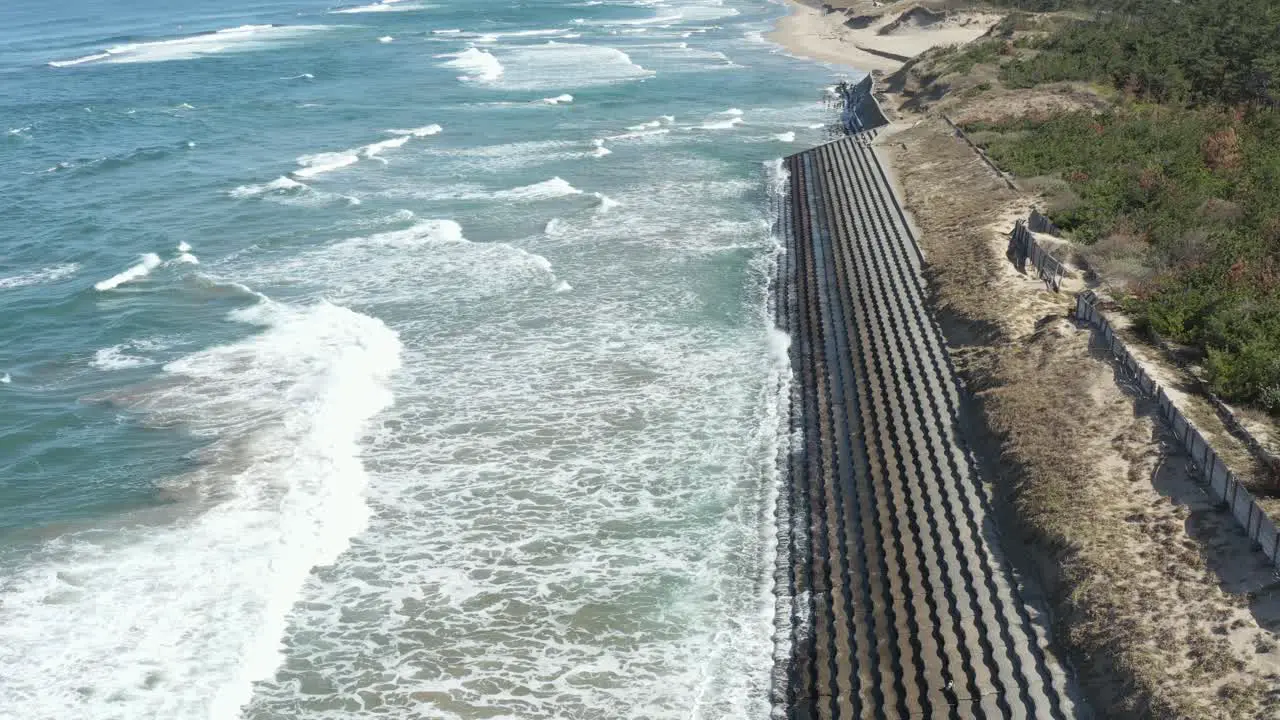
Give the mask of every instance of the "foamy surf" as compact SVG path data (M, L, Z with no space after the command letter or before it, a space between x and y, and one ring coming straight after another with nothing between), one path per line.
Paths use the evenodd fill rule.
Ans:
M110 371L134 368L153 364L153 361L141 356L129 353L140 349L140 345L133 343L125 343L97 350L94 356L90 361L91 366L104 371Z
M286 205L305 206L321 206L337 202L342 202L350 206L361 205L361 200L353 196L336 193L318 191L306 184L287 176L282 176L268 183L241 185L229 191L228 196L237 199L259 198Z
M55 282L75 275L81 267L78 263L66 263L42 268L34 271L6 277L0 277L0 290L17 288L27 286L38 285Z
M554 97L544 98L539 102L549 105L554 105L572 103L574 99L573 95L569 94L562 94Z
M361 148L360 153L363 157L377 159L386 161L379 157L383 151L403 146L414 135L410 134L406 134L392 139L376 142L365 146Z
M286 176L282 176L266 184L245 185L239 186L229 192L230 196L236 198L243 198L256 197L275 192L285 193L309 190L309 186Z
M722 120L707 121L694 129L709 130L717 130L730 129L736 126L743 124L744 120L741 116L732 116Z
M247 339L197 352L165 366L162 381L129 388L126 399L132 410L160 424L184 426L209 440L206 466L170 482L206 498L190 508L176 507L174 524L124 524L112 533L71 534L45 547L31 561L9 568L2 592L6 622L0 625L0 670L9 698L22 698L25 717L235 718L250 699L253 682L271 675L279 664L287 616L313 567L331 564L368 521L360 443L370 419L393 402L388 383L401 364L399 337L379 320L327 303L298 307L265 301L230 316L260 329Z
M438 134L442 131L442 127L437 124L433 124L422 127L406 129L391 129L384 131L390 134L397 135L406 135L420 138Z
M384 44L390 43L394 41L394 36L382 36L378 38L378 42Z
M600 214L606 214L612 209L619 206L619 202L612 199L606 195L601 193L593 193L593 195L597 200L597 212Z
M562 29L535 29L531 30L484 33L476 38L475 42L488 44L495 43L501 40L509 38L522 38L556 36L562 36L568 32L568 30Z
M796 137L796 133L793 131L788 131L774 135L774 138L779 141L790 143L795 141Z
M297 41L311 34L330 30L328 26L243 25L235 27L169 39L129 43L108 47L105 51L67 60L50 61L47 65L58 68L97 63L146 63L196 59L212 55L247 52Z
M504 73L504 67L502 63L487 51L473 47L456 54L445 56L453 58L443 63L443 66L460 70L465 74L458 76L459 81L469 82L491 83L500 79Z
M549 199L573 195L582 194L582 191L574 187L568 182L558 176L545 181L531 185L519 187L494 193L492 197L496 199L512 201L531 201Z
M105 60L111 57L111 53L103 52L66 60L58 61L51 61L47 63L48 66L56 68L68 67Z
M342 151L311 154L298 157L297 162L302 168L291 172L295 177L310 178L352 165L359 161L359 157L356 151Z
M499 57L477 48L469 48L454 60L460 64L449 66L467 69L467 81L498 85L505 89L542 91L568 89L618 83L652 77L653 72L635 63L627 53L612 47L565 42L553 40L542 44L502 47Z
M417 2L405 2L401 0L382 0L381 2L360 6L356 6L331 10L329 14L354 14L417 11L432 8L429 4Z
M149 275L152 270L161 265L161 260L156 253L147 253L142 255L138 263L119 273L107 279L97 282L94 287L97 291L102 292L114 289L124 284L129 283Z

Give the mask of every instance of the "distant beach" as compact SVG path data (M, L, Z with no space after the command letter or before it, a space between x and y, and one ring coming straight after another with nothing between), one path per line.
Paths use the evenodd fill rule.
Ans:
M792 1L790 13L779 20L775 30L767 37L798 55L826 62L851 66L860 70L892 73L900 68L910 59L934 47L966 43L984 34L1000 19L999 15L975 12L935 12L906 3L847 2L839 5L827 4L821 7Z

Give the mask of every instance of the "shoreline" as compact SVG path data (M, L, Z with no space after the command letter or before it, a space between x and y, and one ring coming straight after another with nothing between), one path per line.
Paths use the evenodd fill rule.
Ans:
M766 38L796 55L817 61L842 65L871 74L890 74L900 69L910 60L935 47L968 43L988 32L1002 17L997 14L970 12L934 13L920 8L912 0L900 0L878 6L861 0L845 0L845 4L827 11L796 0L788 0L789 13L778 19Z

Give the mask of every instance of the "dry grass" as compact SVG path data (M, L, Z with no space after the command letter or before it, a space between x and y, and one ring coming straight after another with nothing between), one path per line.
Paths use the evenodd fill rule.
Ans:
M983 454L998 468L994 494L1015 519L1004 535L1026 549L1052 604L1056 639L1065 647L1098 717L1227 719L1280 717L1267 675L1277 666L1269 648L1275 635L1258 626L1243 597L1226 593L1205 559L1212 550L1187 532L1190 510L1165 498L1153 485L1153 477L1168 457L1149 413L1116 385L1112 365L1091 355L1086 334L1067 319L1069 299L1045 292L1003 263L1000 234L1031 199L1006 189L936 118L885 138L886 154L897 171L908 208L918 222L930 282L958 369L975 398L987 445Z

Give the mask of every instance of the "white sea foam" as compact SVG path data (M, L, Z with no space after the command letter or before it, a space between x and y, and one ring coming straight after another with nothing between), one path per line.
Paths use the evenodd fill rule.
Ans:
M47 63L50 67L60 68L72 66L104 60L111 57L110 53L103 52L66 60L58 61L51 61Z
M321 206L339 202L353 206L361 204L360 198L336 193L318 191L306 184L286 176L282 176L268 183L244 185L232 189L228 194L236 199L262 198L279 204L301 206Z
M253 682L270 676L278 665L287 617L312 568L332 563L365 526L369 515L364 494L368 479L360 459L360 441L371 418L392 403L389 381L400 365L399 337L378 320L325 302L301 308L265 301L232 314L235 320L261 328L248 339L198 352L164 366L163 380L129 389L124 399L138 416L164 426L180 425L210 443L202 453L209 461L190 475L172 479L171 485L201 499L191 508L176 507L173 524L122 523L115 532L65 536L50 542L17 565L8 567L2 592L6 622L0 625L0 669L8 696L22 698L26 718L79 717L94 720L116 717L237 718L251 695Z
M281 176L275 180L264 184L238 186L229 193L232 197L239 198L255 197L274 192L295 192L310 189L307 185L286 176Z
M499 85L504 88L519 90L555 90L623 82L653 76L653 72L633 62L625 52L612 47L555 41L549 41L542 44L507 47L500 51L500 64L496 58L492 62L503 69Z
M606 195L601 193L593 193L593 195L598 201L597 208L597 212L601 214L606 214L612 209L619 206L619 202L612 199Z
M394 36L382 36L378 38L378 42L385 44L390 43L394 41Z
M659 120L654 120L627 127L626 129L635 132L660 127L663 123Z
M633 131L610 136L603 139L609 141L623 141L653 139L669 134L670 128L660 128L658 129L653 129Z
M407 227L351 238L264 266L255 267L253 271L260 282L288 282L296 285L300 277L337 278L358 268L372 272L377 282L353 283L341 281L325 284L324 294L339 301L377 306L387 303L403 303L410 307L418 307L437 298L463 298L471 300L521 291L545 292L555 287L559 281L546 257L513 244L501 242L473 242L467 239L457 221L443 219L416 220Z
M286 80L307 79L307 80L314 79L314 75L310 73L303 73L295 75L281 78L282 80Z
M177 252L185 253L189 252L193 249L191 245L185 241L180 241L176 248Z
M533 29L532 30L501 32L483 33L476 38L475 42L488 44L497 42L507 38L522 38L556 36L561 36L568 32L566 29Z
M731 116L741 117L744 113L741 109L735 108L731 108L727 110L723 111L717 114Z
M147 253L142 255L138 263L119 273L105 280L100 281L93 286L100 292L114 289L122 285L149 275L151 271L160 265L161 261L158 255L154 253Z
M349 151L319 153L301 156L297 158L297 163L303 167L292 172L295 177L310 178L355 164L359 159L357 151Z
M459 34L463 31L460 29L438 29L436 30L431 30L432 34L445 35Z
M594 148L592 152L593 157L599 158L604 157L612 153L612 151L604 146L605 140L601 138L592 140Z
M5 384L10 384L12 381L11 375L7 372L0 376L0 383Z
M505 200L523 201L542 200L579 194L583 193L568 182L557 176L545 181L531 185L497 192L493 195L496 199Z
M425 152L435 157L447 159L451 165L469 174L478 172L483 173L506 172L555 162L584 159L587 155L583 150L581 143L561 140L539 140L523 142L451 148L432 146L426 148Z
M106 371L125 369L144 366L153 364L152 360L136 355L128 354L136 349L133 343L125 343L97 350L93 358L90 362L90 366Z
M544 98L540 101L544 104L553 105L572 103L574 99L571 94L562 94L554 97Z
M403 134L394 138L377 142L364 146L360 150L360 154L367 158L377 158L383 151L401 147L414 136L411 134Z
M794 142L796 138L796 133L793 131L788 131L774 135L774 138L782 142Z
M406 129L390 129L385 132L395 135L405 135L415 137L424 137L437 134L442 131L442 127L437 124L433 124L422 127Z
M188 252L183 252L169 262L176 264L199 264L198 258L194 255Z
M329 14L354 14L415 11L429 9L434 6L424 3L414 2L403 2L399 0L383 0L381 2L360 6L356 6L331 10Z
M457 79L468 82L493 83L500 79L504 73L504 65L488 51L473 47L452 55L444 56L453 58L443 63L444 66L460 70L464 73Z
M51 67L63 67L93 63L144 63L194 59L219 54L248 52L264 48L298 41L308 35L329 30L328 26L246 25L171 39L130 43L109 47L103 52L67 60L48 62Z
M26 133L31 130L31 126L22 126L24 127L11 128L7 130L7 135L14 136L24 135Z
M729 129L734 127L743 123L743 118L735 116L723 120L713 121L709 121L697 127L697 129L708 130L714 130Z
M54 282L67 278L76 274L80 268L79 263L68 263L50 266L36 270L16 275L5 277L0 277L0 290L36 285Z

